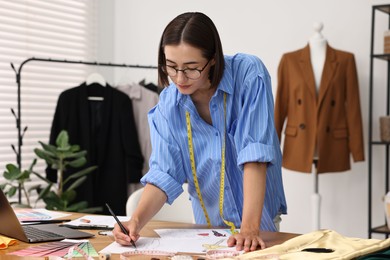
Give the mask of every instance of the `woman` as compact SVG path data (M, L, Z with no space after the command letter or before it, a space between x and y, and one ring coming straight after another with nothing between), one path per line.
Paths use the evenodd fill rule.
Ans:
M260 235L260 230L276 231L281 214L286 214L286 206L281 175L281 155L279 143L274 127L273 101L270 77L265 67L257 57L243 54L232 56L224 56L218 32L211 19L201 13L185 13L178 16L167 25L161 39L159 51L159 84L166 87L161 94L159 104L148 113L153 151L150 160L150 170L141 180L145 187L142 197L130 220L124 223L130 235L123 234L117 225L114 229L114 235L117 242L124 245L130 245L131 240L136 241L143 226L157 213L164 203L172 203L182 192L182 184L187 180L196 223L212 226L229 226L232 230L232 235L227 242L230 247L236 245L237 250L252 251L266 246Z

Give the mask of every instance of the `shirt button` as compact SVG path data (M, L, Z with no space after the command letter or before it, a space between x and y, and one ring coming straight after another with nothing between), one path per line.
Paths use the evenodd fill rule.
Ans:
M225 186L225 190L230 190L230 186Z
M303 123L299 125L299 128L303 130L304 130L306 126L305 127L305 123L304 125Z
M217 132L214 134L217 136L220 134Z

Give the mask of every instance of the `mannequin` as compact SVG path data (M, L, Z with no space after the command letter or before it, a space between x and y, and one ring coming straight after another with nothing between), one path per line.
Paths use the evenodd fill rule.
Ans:
M278 67L278 84L275 99L275 126L280 142L283 147L283 156L282 167L289 170L312 175L315 192L313 196L313 229L317 230L319 226L319 213L320 197L318 193L318 174L335 173L351 170L351 156L355 162L364 161L364 146L362 118L361 114L358 78L355 59L353 53L332 48L321 34L322 23L314 23L315 31L305 47L283 54Z
M321 33L321 32L323 28L323 24L318 22L314 23L313 27L315 32L309 40L310 53L310 57L314 75L315 83L317 91L317 95L319 92L319 90L322 73L325 61L326 55L326 51L327 41Z
M327 41L321 33L323 28L323 24L319 22L315 22L313 26L315 32L309 40L310 54L310 58L313 71L314 79L318 97L319 90L324 66L325 62L326 54ZM315 151L313 158L313 162L315 169L312 175L313 179L314 193L311 198L312 202L312 230L320 230L320 213L321 197L318 190L318 177L317 166L318 156L317 145Z

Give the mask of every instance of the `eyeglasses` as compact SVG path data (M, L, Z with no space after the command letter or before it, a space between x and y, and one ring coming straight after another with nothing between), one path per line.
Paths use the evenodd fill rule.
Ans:
M200 78L201 74L207 66L209 64L210 60L209 59L205 66L201 69L193 69L189 68L185 69L176 69L175 67L168 65L166 65L162 67L165 72L171 77L173 77L177 76L179 71L183 72L184 75L189 79L195 80Z

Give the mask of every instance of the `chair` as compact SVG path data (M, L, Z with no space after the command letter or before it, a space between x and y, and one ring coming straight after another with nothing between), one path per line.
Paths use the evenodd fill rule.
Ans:
M166 203L163 206L160 210L152 219L153 220L169 221L178 222L191 223L195 223L191 202L189 199L188 186L186 182L183 186L184 192L170 205ZM128 199L126 205L126 212L127 216L131 216L135 210L141 197L144 188L140 188L131 194Z

